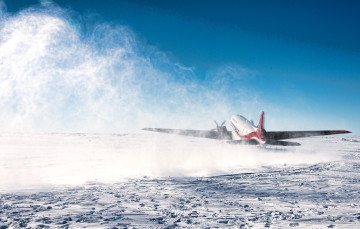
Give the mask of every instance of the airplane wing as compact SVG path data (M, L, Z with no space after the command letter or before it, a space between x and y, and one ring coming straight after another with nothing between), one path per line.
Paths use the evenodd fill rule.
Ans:
M196 130L176 129L171 129L153 128L143 128L142 130L159 132L164 133L175 134L189 136L206 138L215 139L231 139L231 133L230 131L222 132L214 131Z
M318 131L285 131L267 132L265 133L266 139L273 140L277 140L288 139L297 138L308 137L325 135L342 134L347 133L351 133L350 131L342 130L322 130Z

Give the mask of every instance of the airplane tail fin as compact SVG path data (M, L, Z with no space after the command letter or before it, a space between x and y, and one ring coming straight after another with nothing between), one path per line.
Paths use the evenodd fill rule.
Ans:
M259 138L264 139L265 132L264 125L264 111L262 111L262 112L258 126L256 132Z

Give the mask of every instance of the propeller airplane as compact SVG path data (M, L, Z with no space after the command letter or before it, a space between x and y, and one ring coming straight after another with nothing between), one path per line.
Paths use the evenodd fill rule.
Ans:
M230 120L230 124L232 128L232 131L228 131L225 125L224 127L225 121L219 125L215 120L216 128L208 131L204 130L171 129L153 128L143 128L142 130L166 133L214 139L224 140L228 143L234 144L238 144L261 145L266 144L271 145L294 146L298 146L301 144L296 142L282 141L288 139L327 135L351 133L350 131L344 130L326 130L304 131L266 131L264 127L264 112L263 110L258 126L255 126L253 122L240 115L233 115Z

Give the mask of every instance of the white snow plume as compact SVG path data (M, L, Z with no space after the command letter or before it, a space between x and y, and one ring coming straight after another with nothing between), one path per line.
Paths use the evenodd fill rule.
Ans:
M6 12L7 8L7 7L4 1L2 0L0 0L0 16L2 16L2 14Z
M325 153L318 147L311 147L311 141L300 147L276 147L266 148L254 146L238 145L231 145L221 141L172 135L149 133L126 135L68 134L2 134L0 138L0 191L39 188L48 188L54 185L81 185L87 182L117 182L129 178L137 178L145 176L152 177L189 177L221 175L248 172L255 172L286 168L297 165L306 166L322 162L336 160L336 148Z
M39 0L40 4L43 6L48 7L54 5L54 2L50 0Z
M0 123L2 132L122 132L137 129L150 125L157 125L178 127L185 123L197 123L204 118L212 120L217 117L227 117L229 108L224 94L206 88L194 81L192 69L170 61L165 54L141 42L128 27L103 23L89 26L85 29L64 10L50 4L44 4L49 6L29 9L1 18L0 30Z

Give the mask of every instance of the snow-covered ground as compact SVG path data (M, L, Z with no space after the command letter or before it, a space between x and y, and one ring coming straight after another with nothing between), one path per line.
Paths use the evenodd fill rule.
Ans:
M0 134L0 228L13 228L24 227L39 228L82 227L105 228L147 228L151 227L168 228L176 227L217 228L231 227L240 228L281 228L296 227L319 228L360 228L360 137L348 135L316 137L296 140L303 144L298 147L268 147L230 145L220 141L162 134L142 132L124 135L68 134Z

